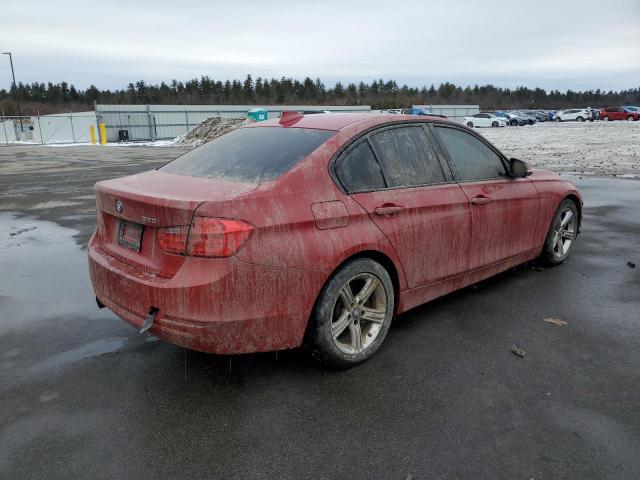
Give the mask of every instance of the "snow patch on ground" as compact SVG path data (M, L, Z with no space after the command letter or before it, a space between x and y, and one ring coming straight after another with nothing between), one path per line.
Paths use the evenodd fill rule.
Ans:
M37 204L29 208L32 210L42 210L46 209L64 207L80 205L82 202L66 201L58 201L52 200L45 202Z
M640 178L640 122L566 122L561 123L549 122L539 123L531 126L475 129L510 157L516 157L529 163L532 167L588 175L601 175L635 179Z

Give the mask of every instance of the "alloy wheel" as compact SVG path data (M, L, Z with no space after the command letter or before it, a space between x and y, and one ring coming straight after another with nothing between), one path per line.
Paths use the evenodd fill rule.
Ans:
M381 331L387 315L388 299L386 290L381 280L376 276L370 273L361 273L349 279L340 290L333 309L331 325L331 336L336 347L343 353L349 355L356 355L366 350L376 339Z
M566 208L561 213L559 223L554 231L553 246L553 253L556 258L564 258L568 253L576 234L576 217L573 210L570 208Z

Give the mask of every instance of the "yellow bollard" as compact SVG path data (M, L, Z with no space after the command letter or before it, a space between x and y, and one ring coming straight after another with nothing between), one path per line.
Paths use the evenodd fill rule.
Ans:
M95 129L93 125L90 125L89 130L90 130L90 134L91 142L94 146L96 143Z
M102 145L106 145L107 141L106 132L106 127L104 123L100 123L99 127L100 129L100 140Z

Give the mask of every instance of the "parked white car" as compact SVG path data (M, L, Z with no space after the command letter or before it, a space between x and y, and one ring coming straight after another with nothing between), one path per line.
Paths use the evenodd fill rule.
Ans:
M471 128L478 127L504 127L508 124L508 120L490 113L479 113L474 115L463 118L463 124Z
M587 109L570 109L568 110L560 111L555 115L554 121L560 122L561 121L578 121L583 122L592 118L591 112Z

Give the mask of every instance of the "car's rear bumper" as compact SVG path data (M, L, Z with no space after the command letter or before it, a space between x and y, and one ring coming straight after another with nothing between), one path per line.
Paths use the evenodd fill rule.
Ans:
M317 271L249 264L235 258L221 259L188 257L179 271L169 279L146 273L109 255L94 237L89 244L89 266L91 279L97 299L116 314L135 327L140 328L151 308L157 309L155 320L149 332L170 342L195 350L212 353L225 354L280 350L301 345L307 322L316 297L329 273Z

